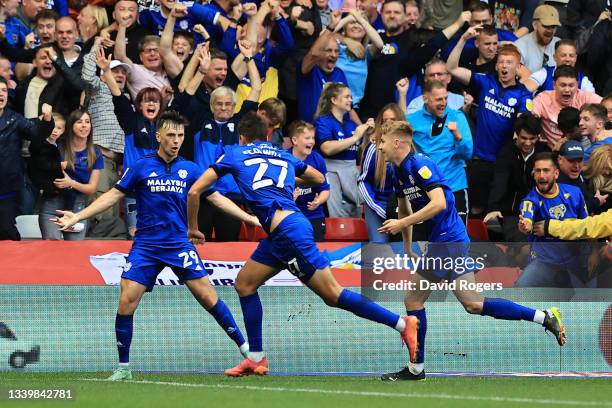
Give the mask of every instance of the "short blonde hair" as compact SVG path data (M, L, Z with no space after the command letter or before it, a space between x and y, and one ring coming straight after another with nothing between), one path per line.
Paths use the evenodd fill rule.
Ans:
M97 26L98 32L110 25L109 22L107 13L105 9L101 7L89 4L82 9L81 8L81 12L87 12L96 19Z
M414 132L413 129L409 123L405 121L390 120L381 125L381 135L393 134L397 136L409 138L411 140Z

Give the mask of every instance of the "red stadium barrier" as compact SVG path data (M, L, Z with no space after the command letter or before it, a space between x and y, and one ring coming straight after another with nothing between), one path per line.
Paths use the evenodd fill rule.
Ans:
M132 245L131 241L104 241L87 240L70 242L60 241L24 241L20 242L0 241L0 252L3 256L3 261L0 267L0 284L86 285L106 285L105 281L99 271L92 264L90 258L116 253L128 253ZM203 260L222 264L227 263L244 262L256 248L258 242L234 242L216 243L212 242L196 247ZM519 268L507 267L489 267L476 274L476 282L491 283L501 282L504 287L512 287L520 272ZM343 264L331 270L342 286L360 286L362 277L360 267L349 264ZM317 244L321 250L331 252L345 249L354 244L347 242L328 242Z

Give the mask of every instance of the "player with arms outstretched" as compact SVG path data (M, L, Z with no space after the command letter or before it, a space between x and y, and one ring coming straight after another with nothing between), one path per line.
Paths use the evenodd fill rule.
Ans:
M57 211L63 216L54 220L63 231L76 223L102 212L124 198L128 192L135 192L138 205L137 230L121 281L121 292L115 326L119 359L119 367L109 379L114 381L133 379L129 366L129 353L133 330L133 316L143 294L153 289L157 275L167 266L183 281L196 299L216 320L245 356L248 351L248 344L244 339L229 309L217 295L208 278L208 274L196 250L187 233L187 192L202 172L197 165L178 156L179 149L184 139L185 119L175 112L165 112L159 117L156 137L160 147L156 154L148 155L137 161L133 167L126 168L122 178L113 188L101 196L86 208L76 214L68 211ZM260 225L257 220L243 211L228 199L211 189L207 199L233 216L254 225Z
M228 151L200 177L189 192L188 205L190 234L197 237L197 218L200 194L215 183L218 178L231 173L249 206L254 212L268 235L258 246L237 277L235 288L240 298L250 349L248 357L235 367L224 372L231 377L252 374L264 375L268 370L268 363L263 351L262 331L263 309L257 290L267 280L286 268L325 301L327 305L344 309L369 320L384 324L400 332L402 340L408 345L411 361L415 356L418 319L414 317L400 316L385 309L361 295L342 288L336 281L329 267L329 259L319 251L314 241L313 229L309 221L299 210L293 199L296 180L300 183L321 184L325 180L321 173L266 141L267 125L255 114L248 113L239 124L240 146Z
M424 259L468 258L469 241L464 224L459 217L455 208L454 197L444 178L435 164L429 157L411 150L413 131L408 122L390 121L383 125L379 149L387 161L395 165L395 190L398 197L399 211L399 219L385 221L379 231L385 233L403 233L406 254L411 254L410 229L415 223L425 222L430 231L429 239L430 243ZM466 267L462 273L456 270L448 270L434 265L428 269L420 270L413 275L413 282L416 282L416 289L408 292L404 301L408 315L416 316L420 322L418 334L418 350L416 360L399 372L384 374L381 380L421 380L425 378L424 363L424 349L427 323L424 305L430 294L431 290L420 290L420 282L424 280L435 283L445 280L449 282L464 280L469 283L475 282L473 270ZM544 311L529 308L504 299L496 298L485 298L473 290L460 290L461 285L457 285L456 296L468 313L490 316L498 319L532 321L542 325L554 334L561 347L566 341L565 329L558 309L554 307ZM407 199L415 213L409 214Z

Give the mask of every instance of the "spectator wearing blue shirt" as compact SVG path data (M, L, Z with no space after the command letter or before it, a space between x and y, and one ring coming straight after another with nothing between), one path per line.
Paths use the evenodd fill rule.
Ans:
M385 27L381 15L378 10L378 0L357 0L357 8L361 11L365 13L367 18L369 22L374 28L377 32L381 33L385 33Z
M81 110L76 110L71 113L66 122L66 132L61 149L62 168L64 177L56 179L54 183L56 188L63 191L62 195L42 200L40 212L43 216L41 226L41 231L44 239L84 240L87 229L87 220L78 232L60 231L50 219L57 216L57 210L64 210L79 211L87 205L88 197L96 193L100 172L104 165L103 157L99 149L93 147L92 128L89 114Z
M477 1L470 4L469 11L471 11L471 17L469 21L469 27L480 27L483 25L493 25L493 18L488 4L482 1ZM513 32L501 29L495 29L497 33L499 41L506 42L513 42L517 40L517 36ZM458 38L455 38L447 45L442 54L442 59L447 59L458 42ZM472 37L465 42L464 51L468 51L477 48L474 37Z
M350 9L347 16L340 20L334 30L334 32L341 33L339 36L339 56L337 65L345 74L347 79L347 83L351 90L353 97L353 106L357 110L361 99L364 93L368 69L367 52L375 53L380 51L384 45L379 33L372 26L361 14L360 12L354 9ZM331 30L331 25L327 27Z
M9 45L16 47L23 47L25 43L25 37L32 31L29 27L16 17L18 12L20 0L5 0L0 5L0 25L4 26L3 28L4 32L4 36Z
M212 112L212 117L206 118L200 123L192 123L192 127L199 126L193 138L194 142L194 160L204 172L222 156L239 144L238 124L244 115L248 112L257 110L258 106L257 102L261 91L261 82L253 56L255 49L248 40L241 40L239 45L242 56L248 59L248 71L251 84L251 89L239 112L235 113L237 99L236 94L232 89L224 86L215 89L210 96L210 108ZM213 229L216 241L238 241L241 225L239 221L232 218L203 202L207 207L207 211L200 211L200 227L208 241L212 239ZM243 198L234 179L228 175L216 181L215 188L221 194L237 203L242 203ZM177 94L175 107L193 119L194 116L193 107L187 92ZM203 70L208 71L211 64L211 57L207 50L203 50ZM196 80L191 82L189 87L200 87L201 74Z
M346 85L338 83L330 83L325 86L321 95L315 116L316 140L316 146L326 159L326 163L328 171L328 181L331 187L330 198L328 202L329 217L361 217L360 199L357 186L358 174L356 160L359 142L364 135L374 124L370 123L357 126L348 116L352 105L352 99L350 90Z
M156 151L159 145L156 139L156 122L161 113L162 103L162 93L155 88L144 88L138 94L133 104L115 84L110 86L113 96L114 112L125 135L123 162L124 169L134 166L137 160ZM125 199L126 215L125 219L127 229L131 238L136 234L137 211L137 204L135 196L127 193ZM107 82L113 83L112 75L106 74Z
M189 31L175 31L176 20L187 16L187 9L184 5L176 3L167 16L164 28L160 38L160 44L159 49L164 68L169 77L173 79L178 77L187 64L187 60L191 57L192 51L194 50L195 38ZM208 41L210 37L208 33L204 30L202 34L204 41Z
M325 216L323 206L330 197L330 186L326 181L319 185L303 187L297 186L294 192L294 197L298 207L310 222L313 227L315 242L323 242L325 233ZM315 144L315 129L313 125L307 122L298 120L292 123L288 129L288 134L291 140L293 147L288 150L292 155L306 164L317 170L327 178L327 170L324 159L317 151L313 151Z
M347 80L343 71L336 66L339 54L339 47L334 34L326 30L314 43L304 58L301 65L301 70L297 77L297 90L299 97L297 101L299 119L309 122L313 121L321 93L324 86L327 82L339 83L347 85Z
M435 58L426 64L423 79L424 83L435 80L442 81L447 87L450 83L452 78L446 67L445 61ZM424 97L422 93L423 89L422 85L417 83L413 91L409 85L415 82L413 79L406 84L408 88L405 93L407 97L403 98L408 105L406 111L407 114L411 114L422 109L424 105ZM466 101L466 97L449 91L447 100L449 108L455 110L464 109L468 109L469 105ZM398 88L400 95L402 93ZM413 95L412 100L410 95ZM468 96L468 103L470 99Z
M508 43L499 49L496 65L497 75L473 73L470 69L458 67L459 54L452 52L446 65L452 75L465 85L469 85L479 91L480 105L478 111L474 141L473 161L468 165L468 183L470 187L469 197L472 214L481 214L486 207L494 170L494 163L500 150L513 136L513 128L515 119L520 113L531 111L533 106L531 92L522 84L517 82L517 73L520 63L520 53L514 45Z
M237 4L236 0L225 0L226 7L221 7L220 2L214 1L204 5L193 2L188 2L183 5L179 5L179 7L187 6L187 14L177 18L175 25L175 31L193 31L194 24L202 24L211 37L213 42L217 44L220 43L223 33L227 28L231 22L227 13ZM165 25L167 17L176 5L176 1L172 0L158 0L158 4L155 8L142 10L139 15L139 23L153 31L157 35L161 35ZM203 42L203 38L196 34L196 39L198 43Z
M393 166L382 158L377 149L380 138L380 131L382 124L390 120L405 121L405 114L396 103L391 103L384 106L375 119L375 132L362 140L362 169L358 181L359 192L364 204L366 225L368 232L369 241L381 243L389 242L389 235L378 231L387 217L387 203L393 191Z
M544 152L537 155L534 159L533 175L535 182L535 186L523 200L520 207L519 229L523 234L531 234L535 222L550 219L561 220L571 218L585 219L588 215L584 198L579 187L556 182L559 176L559 168L552 154ZM587 270L588 246L567 243L555 238L540 237L529 235L528 239L531 243L532 260L524 269L515 284L516 287L553 287L557 288L578 287L585 287L590 279Z
M465 170L466 162L472 158L473 145L471 132L466 118L462 111L451 109L447 106L448 92L444 83L437 80L426 82L423 90L424 108L414 113L410 114L407 118L414 130L413 140L418 150L432 159L445 177L447 183L455 198L455 207L460 218L465 224L469 212L469 208L467 192L468 184Z

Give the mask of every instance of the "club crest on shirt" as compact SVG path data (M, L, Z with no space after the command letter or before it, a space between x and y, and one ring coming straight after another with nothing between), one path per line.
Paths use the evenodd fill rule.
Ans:
M509 98L508 101L508 105L511 106L511 107L516 105L517 101L517 99L515 98Z
M181 21L180 21L179 25L182 30L188 30L189 26L189 24L187 20L186 19Z
M418 174L425 180L429 179L432 175L432 173L430 169L426 166L422 166L418 171Z
M386 43L381 51L382 54L389 55L393 55L398 53L398 48L396 44L394 43L388 43L387 45Z
M178 172L178 174L181 179L185 179L187 177L188 173L185 169L180 169Z
M560 204L550 208L548 212L549 212L549 216L554 219L562 219L566 213L567 210L564 204Z

